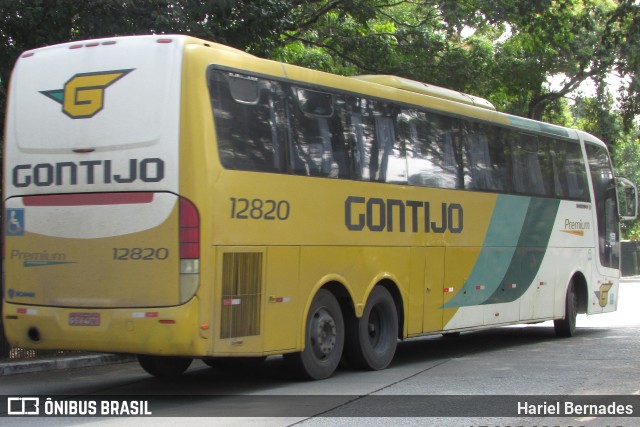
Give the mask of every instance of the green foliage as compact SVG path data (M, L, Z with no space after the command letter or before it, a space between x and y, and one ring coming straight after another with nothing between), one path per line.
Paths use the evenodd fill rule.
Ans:
M282 42L280 36L291 23L287 18L292 2L285 0L85 0L0 0L0 117L4 117L4 108L9 75L15 61L21 52L43 46L76 40L123 35L183 33L222 43L265 56Z
M513 0L446 0L437 2L426 0L381 0L375 1L359 0L343 1L318 0L294 2L290 20L292 24L283 35L285 45L272 52L272 57L291 61L304 66L320 62L322 69L345 74L362 73L393 74L487 97L502 111L527 117L557 121L562 125L568 122L566 97L574 92L585 82L597 80L614 71L626 78L629 83L619 95L624 129L630 129L640 108L640 79L634 78L640 67L640 50L635 46L640 37L640 6L629 0L542 0L534 2L524 2ZM561 85L550 89L549 78L559 75L566 76Z
M347 75L362 73L393 74L487 97L503 111L532 118L565 121L566 99L582 83L616 71L626 83L618 95L625 130L630 129L640 109L640 78L636 75L640 69L640 5L632 0L541 0L534 2L511 0L312 0L121 0L0 0L0 104L4 105L9 72L19 52L41 46L73 40L117 35L140 34L184 33L233 46L262 56ZM563 85L551 89L548 83L550 77L565 75Z

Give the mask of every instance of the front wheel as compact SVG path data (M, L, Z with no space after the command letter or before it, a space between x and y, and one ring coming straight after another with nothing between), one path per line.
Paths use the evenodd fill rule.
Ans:
M286 358L301 375L307 379L318 380L331 376L340 362L344 345L344 322L340 306L336 299L330 291L320 289L314 298L308 313L305 328L305 346L302 352L284 355Z
M148 373L154 376L164 378L174 378L183 374L192 363L192 358L165 356L137 355L138 361L142 368Z
M386 368L394 357L397 345L398 331L398 319L396 306L392 296L386 288L378 285L371 293L367 301L362 317L351 319L348 328L347 348L345 354L348 364L360 369L379 370Z
M554 320L554 328L557 337L570 337L574 335L576 330L576 322L578 307L578 301L572 281L569 285L566 296L565 305L565 313L563 318Z

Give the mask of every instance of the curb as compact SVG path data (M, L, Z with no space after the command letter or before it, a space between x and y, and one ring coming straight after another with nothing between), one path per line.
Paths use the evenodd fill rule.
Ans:
M4 376L45 371L50 370L77 368L130 362L135 360L135 356L114 354L92 354L63 358L42 359L10 362L0 362L0 376Z

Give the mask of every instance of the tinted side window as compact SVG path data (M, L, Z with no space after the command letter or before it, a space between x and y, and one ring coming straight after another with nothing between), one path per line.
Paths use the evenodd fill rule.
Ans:
M282 125L284 118L284 106L278 94L281 90L278 83L250 76L216 70L212 70L209 75L209 85L220 158L224 168L268 172L282 172L284 168L284 129Z
M354 127L347 118L347 110L345 96L298 87L291 87L289 101L289 119L291 140L290 149L290 160L293 173L300 175L348 179L352 179L354 175L351 148L353 143L347 128Z
M432 114L414 110L403 110L398 120L402 139L406 141L408 172L408 182L414 185L444 188L462 188L464 179L464 173L461 156L459 149L462 138L462 130L458 120L444 116Z
M493 191L506 191L510 189L508 160L509 156L508 146L503 139L503 133L500 128L479 124L470 124L468 133L465 143L465 156L468 172L465 178L465 188L478 190Z
M439 188L460 189L563 198L589 201L586 169L579 144L481 123L362 97L320 90L233 72L210 69L209 86L214 115L220 160L225 168L265 172L292 173L299 175L416 185Z
M547 195L547 180L544 174L545 170L543 166L539 140L538 136L524 133L517 133L512 133L511 147L512 182L514 191L519 194L540 195L542 196Z
M393 183L406 183L407 179L405 152L402 140L397 136L396 121L397 112L395 108L384 103L363 98L354 98L350 97L347 101L349 127L344 130L353 143L354 169L354 177L360 180Z
M554 168L555 196L578 200L589 201L589 195L585 165L580 145L576 143L564 141L555 141L552 148Z

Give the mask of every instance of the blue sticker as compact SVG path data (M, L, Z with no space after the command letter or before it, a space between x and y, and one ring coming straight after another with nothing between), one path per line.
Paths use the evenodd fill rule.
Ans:
M6 213L5 232L5 236L23 236L25 229L25 213L24 209L7 209Z

